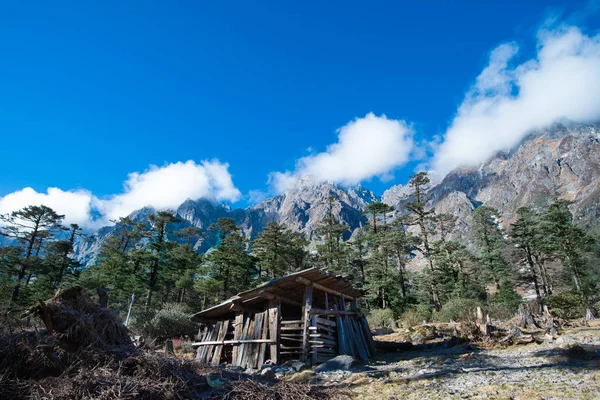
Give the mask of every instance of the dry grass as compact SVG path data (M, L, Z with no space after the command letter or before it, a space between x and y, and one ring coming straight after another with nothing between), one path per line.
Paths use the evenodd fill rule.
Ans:
M44 322L46 329L36 329L25 326L17 320L4 315L0 321L0 399L90 400L95 399L147 400L170 399L279 399L283 400L336 399L343 398L342 392L330 389L318 389L308 384L257 380L244 374L228 373L220 369L199 364L191 360L183 360L136 348L132 343L128 331L110 311L101 308L90 300L81 288L72 288L61 292L51 299L33 308L31 312L36 315Z

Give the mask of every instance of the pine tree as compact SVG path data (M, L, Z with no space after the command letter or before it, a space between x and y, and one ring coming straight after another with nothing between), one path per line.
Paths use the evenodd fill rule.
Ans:
M444 213L434 214L432 220L435 224L439 239L432 244L432 251L434 262L436 266L437 280L440 287L440 294L447 302L451 297L470 298L480 297L481 293L479 286L475 284L471 278L472 274L469 267L473 260L473 256L464 245L456 241L448 239L449 235L454 231L456 223L457 217L453 215Z
M259 268L258 271L259 278L264 274L268 277L275 278L298 269L302 267L306 253L304 249L306 242L301 235L295 234L284 226L271 221L252 243L253 252L257 259Z
M371 225L373 233L377 235L377 225L378 217L381 216L384 220L384 224L388 223L387 222L387 214L395 210L394 208L388 205L381 202L374 202L367 205L365 209L364 214L371 215Z
M433 210L428 210L426 206L426 193L429 187L430 181L426 172L421 172L411 177L409 184L413 190L412 195L412 200L404 203L404 207L410 212L411 219L410 224L419 227L419 236L420 246L415 248L423 255L427 263L429 274L429 288L430 294L434 307L437 311L441 310L441 304L436 276L436 269L434 265L434 259L431 246L431 236L435 233L432 229L433 217Z
M220 298L224 300L239 292L247 289L251 286L252 278L256 273L255 261L247 252L248 242L246 238L240 234L240 230L236 225L234 220L230 218L220 218L216 224L211 225L209 229L217 231L219 240L219 244L206 256L206 260L210 267L210 276L218 282L220 282L221 290L221 294Z
M518 251L521 255L523 261L521 263L526 265L530 280L533 283L537 299L542 301L542 289L545 295L548 295L550 291L548 283L548 278L545 269L535 260L543 260L543 250L544 236L541 230L540 223L540 216L528 207L522 207L517 210L517 219L511 226L511 230L510 234L512 242L517 246Z
M476 209L473 215L473 234L480 251L479 257L479 262L483 269L483 277L486 282L494 283L498 291L501 284L510 279L509 265L504 255L504 251L506 247L506 240L503 232L498 223L500 216L499 211L489 206L482 205Z
M334 271L341 272L347 267L347 249L343 239L343 234L348 231L349 226L339 223L333 214L334 204L339 200L334 196L330 196L326 199L327 207L327 214L315 231L321 238L323 242L317 246L317 251L320 259L326 268Z
M574 289L581 294L584 305L588 310L591 310L590 298L591 287L590 283L592 279L590 275L591 269L587 261L587 255L593 248L593 239L580 227L576 225L573 220L573 215L568 207L573 203L560 199L549 205L540 222L540 227L546 239L546 250L552 253L555 258L559 259L562 263L565 273L570 276L570 281Z
M153 261L150 270L148 284L148 288L146 300L146 307L150 307L152 302L152 294L157 288L161 272L161 268L164 263L164 250L166 249L166 245L168 232L168 225L179 220L171 213L167 211L161 211L148 217L151 227L150 231L151 235L151 242L148 247L153 251Z
M30 282L33 272L39 265L39 257L43 242L51 236L54 230L60 229L64 215L59 215L49 207L43 205L39 206L28 206L20 210L4 215L0 216L0 221L5 225L0 232L3 236L14 238L21 244L22 250L15 282L12 292L11 301L17 301L22 282L27 275L26 287Z
M349 246L348 255L348 269L347 274L352 280L355 286L360 289L364 288L366 283L366 271L368 263L369 251L369 244L367 238L367 236L362 225L355 230L347 244Z

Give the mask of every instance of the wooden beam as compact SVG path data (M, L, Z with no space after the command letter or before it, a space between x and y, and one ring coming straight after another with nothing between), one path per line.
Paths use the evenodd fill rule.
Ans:
M284 303L292 305L299 307L303 307L301 303L294 300L283 297L277 294L275 294L264 290L259 293L260 296L270 300L278 300Z
M303 340L302 357L302 361L307 362L309 355L309 328L311 321L311 314L312 303L313 287L309 280L309 284L305 287L304 300L303 319L304 323L303 332Z
M318 309L314 308L311 310L311 314L318 315L331 315L335 316L340 315L358 316L362 316L364 315L360 312L356 311L340 311L332 310Z
M316 289L320 290L324 292L345 298L350 300L354 300L355 298L351 296L342 293L334 290L327 287L311 281L303 277L297 277L296 280L298 282L308 286L310 285Z
M271 343L275 343L269 339L246 339L244 340L225 340L221 341L217 340L216 341L196 342L192 343L193 346L216 345L228 345L230 344L235 345L242 344Z

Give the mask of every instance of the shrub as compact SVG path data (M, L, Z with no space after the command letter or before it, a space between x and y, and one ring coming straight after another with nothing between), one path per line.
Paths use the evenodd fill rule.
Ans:
M510 319L517 312L522 300L520 295L513 290L509 285L502 285L499 291L489 297L487 311L491 317L503 320Z
M475 311L478 306L480 306L480 302L474 299L455 298L450 300L445 304L443 306L441 311L433 313L433 320L438 322L463 321L469 321L474 320Z
M369 317L367 317L369 325L372 329L381 328L395 328L395 321L393 311L390 309L375 309L370 312Z
M559 318L567 319L582 318L585 314L585 306L584 308L581 295L576 292L572 291L552 295L545 298L545 303L552 314Z
M424 321L429 322L431 319L432 314L431 311L427 305L417 305L415 308L411 308L404 312L400 318L402 325L409 328L420 324Z
M195 350L192 344L193 343L192 341L180 338L176 338L172 340L173 344L173 348L176 352L186 354L193 353L196 351Z
M165 304L163 308L154 312L145 311L137 314L133 325L138 330L145 335L161 339L186 336L193 336L198 332L199 325L191 321L189 314L186 313L183 306L179 304Z

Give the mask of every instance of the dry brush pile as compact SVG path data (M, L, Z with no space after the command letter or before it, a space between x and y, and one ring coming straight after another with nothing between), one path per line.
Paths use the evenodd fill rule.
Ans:
M229 373L217 368L201 365L189 360L181 360L151 351L139 349L132 343L129 332L111 311L102 308L91 300L79 286L59 292L55 297L32 308L29 313L38 316L43 323L43 328L26 327L17 320L4 315L0 323L0 399L9 399L177 399L276 399L289 400L323 398L341 398L341 394L331 390L322 390L306 384L292 384L285 382L259 381L242 374Z

